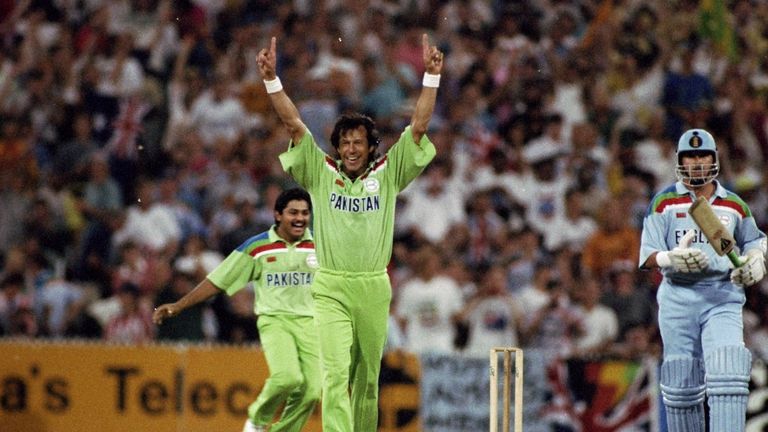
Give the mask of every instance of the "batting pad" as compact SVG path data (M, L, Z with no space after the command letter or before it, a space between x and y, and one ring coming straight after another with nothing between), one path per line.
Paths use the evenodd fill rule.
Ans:
M667 423L669 432L704 432L705 428L704 417L704 406L705 390L703 362L700 358L684 357L665 359L661 367L660 384L667 416Z
M751 368L751 354L744 346L725 346L717 349L706 357L707 372L706 377L708 401L710 409L710 431L744 431L745 425L746 409L749 391L748 387Z

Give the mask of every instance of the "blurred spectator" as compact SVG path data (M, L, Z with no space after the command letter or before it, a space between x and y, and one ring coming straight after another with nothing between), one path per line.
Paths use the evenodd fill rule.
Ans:
M508 240L506 243L508 247L514 254L509 257L510 261L508 265L508 286L511 293L515 294L520 292L522 288L528 286L534 280L538 265L545 257L545 252L542 246L542 238L537 232L526 226L518 232L510 233Z
M190 124L199 135L206 149L211 151L218 145L232 146L242 136L249 124L245 109L240 101L232 95L228 87L231 76L224 71L218 71L210 78L209 89L202 92L192 103L189 116Z
M201 303L186 309L185 313L178 315L175 319L166 321L162 326L157 326L157 340L185 341L203 341L214 335L206 334L204 326L204 316L206 312L210 313L209 306L204 303ZM193 289L198 279L193 272L174 271L172 281L159 292L154 301L156 305L175 302Z
M38 306L43 310L40 319L41 334L56 338L87 334L86 328L78 328L83 324L81 316L88 300L84 293L79 286L67 280L63 277L57 277L48 281L42 288Z
M619 334L618 319L614 310L600 303L602 289L599 280L588 276L580 282L578 289L574 290L574 296L578 304L577 309L581 316L583 332L576 338L574 355L587 357L603 355L616 340Z
M696 40L691 40L678 47L677 51L679 55L679 68L670 68L664 78L663 91L661 98L661 104L666 110L665 135L671 139L678 137L688 128L707 126L712 114L713 105L715 94L710 78L694 71L694 58L698 44Z
M441 241L446 235L451 227L456 224L464 224L466 217L463 206L462 195L452 188L449 181L450 175L450 166L447 160L437 157L414 182L407 196L407 204L400 217L400 228L411 230L415 236L435 244ZM429 219L429 223L423 223Z
M46 200L42 198L37 198L33 202L29 211L24 218L24 231L27 242L35 242L43 255L49 259L63 259L72 240L73 235L66 225L65 221L53 212Z
M174 255L177 251L181 234L181 227L172 210L165 204L157 201L156 191L156 183L149 179L142 179L138 182L137 191L137 200L135 204L129 206L126 211L125 222L113 235L113 244L118 247L127 241L132 241L137 244L142 251L146 251L156 255L170 257Z
M130 283L125 283L119 287L118 291L115 295L119 302L119 312L106 323L103 335L104 340L108 342L128 344L140 344L148 342L153 339L153 327L151 321L151 312L147 308L142 300L139 287Z
M597 227L595 220L584 211L583 199L584 200L583 192L574 188L570 188L565 193L565 208L563 214L558 216L549 226L544 235L544 245L547 250L552 251L562 248L567 248L574 252L581 253L588 238L596 231Z
M559 166L560 156L564 154L565 149L561 145L548 138L543 138L527 145L522 152L524 160L530 167L530 171L524 174L523 183L515 192L515 199L526 208L525 218L526 224L541 233L547 231L549 225L558 217L562 215L565 192L569 184L567 177L561 172Z
M494 252L493 248L494 240L502 238L506 235L506 224L503 218L495 211L491 198L490 191L481 191L472 196L467 204L468 206L467 226L469 230L470 237L466 259L469 265L482 265L491 263L494 257Z
M648 327L640 325L630 327L626 330L623 337L607 350L607 355L611 356L615 356L621 359L632 361L641 361L649 357L654 357L658 358L661 350L659 345L654 343L651 336L651 331Z
M199 70L187 67L187 62L195 40L189 36L181 41L176 57L171 76L167 86L168 105L168 122L163 140L163 148L168 151L176 149L183 144L185 134L194 130L194 125L191 112L192 102L199 97L204 88L204 83Z
M105 281L103 276L110 272L106 268L111 258L112 246L112 237L114 230L122 222L122 194L117 183L110 175L109 166L105 157L98 152L90 159L90 176L84 187L78 206L87 221L80 238L78 251L74 266L77 278L81 280L100 282L104 293L111 292L110 282Z
M615 313L618 319L618 337L626 340L626 333L631 329L639 326L648 329L655 327L656 317L656 309L654 300L651 293L647 292L639 283L637 276L637 267L634 261L622 260L613 263L608 276L607 290L603 295L601 302L611 308Z
M179 179L172 175L166 175L158 181L157 200L157 205L169 210L173 214L176 221L181 230L179 241L184 242L191 236L205 236L207 233L207 228L202 217L185 199L185 191L181 191L179 187L180 183Z
M578 338L584 334L583 317L577 308L573 305L569 294L561 281L540 269L534 280L534 284L520 294L520 299L523 309L527 314L524 327L522 328L523 340L527 342L525 346L549 351L558 356L567 357L574 354Z
M362 64L363 82L363 89L361 105L361 111L375 119L379 127L389 126L396 127L393 123L395 119L402 111L406 97L406 93L401 85L396 70L389 70L387 64L380 64L375 57L366 57Z
M413 254L415 276L403 284L400 290L395 309L397 316L406 336L406 346L409 352L420 353L430 352L449 353L454 352L455 319L463 305L462 294L456 282L450 278L441 274L442 264L440 255L434 246L424 245Z
M516 300L509 293L506 286L506 275L503 266L493 266L483 273L482 278L477 294L470 299L456 318L469 326L468 342L463 352L475 356L483 356L487 355L489 347L502 346L520 346L518 331L523 326L524 318L523 312Z
M224 258L222 254L209 248L206 243L203 237L196 235L191 235L183 245L181 253L176 259L174 265L175 271L191 276L197 280L202 280L222 262ZM230 252L236 248L231 248ZM244 241L248 238L242 240Z
M603 206L598 217L598 228L587 240L584 246L581 263L585 272L599 279L606 277L613 263L620 260L634 262L638 261L640 235L637 229L629 225L627 218L627 210L618 198L610 198Z
M73 182L85 182L89 176L89 168L92 157L99 150L99 146L92 134L92 123L89 113L85 111L79 111L73 114L72 137L65 144L58 148L54 156L52 169L55 176L60 176L59 181L66 183Z
M150 290L150 282L152 275L152 263L149 261L154 258L146 255L138 244L131 240L127 240L118 246L115 268L112 284L112 292L117 292L123 284L129 283L138 288L142 292L146 292Z
M24 276L20 273L7 273L0 282L0 328L5 335L20 335L35 336L37 332L33 310L33 296L24 292Z

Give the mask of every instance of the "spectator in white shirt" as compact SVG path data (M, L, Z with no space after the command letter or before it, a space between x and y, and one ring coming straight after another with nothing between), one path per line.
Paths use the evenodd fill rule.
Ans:
M419 354L428 352L449 353L454 352L455 322L456 314L460 311L463 305L462 293L456 282L449 277L440 274L442 263L440 255L435 247L427 244L421 247L413 256L413 264L416 273L415 277L404 283L397 301L396 313L406 336L406 350Z
M575 354L582 356L595 356L606 352L618 337L618 321L616 313L609 307L599 303L602 294L602 290L599 281L592 277L583 278L580 288L574 291L579 304L577 309L581 316L583 332L575 340Z

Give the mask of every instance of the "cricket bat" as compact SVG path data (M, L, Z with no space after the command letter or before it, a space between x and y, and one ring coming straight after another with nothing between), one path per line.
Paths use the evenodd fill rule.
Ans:
M691 206L688 211L694 221L705 236L717 254L720 256L726 255L735 267L740 267L742 263L734 249L735 241L732 235L723 225L717 217L707 199L703 197L699 197Z

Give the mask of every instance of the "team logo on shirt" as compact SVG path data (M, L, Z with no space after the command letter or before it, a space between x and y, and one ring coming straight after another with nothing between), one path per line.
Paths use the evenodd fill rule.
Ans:
M729 226L730 222L730 217L727 215L720 215L719 218L720 222L725 226Z
M364 181L364 187L366 191L370 193L374 193L378 192L380 188L379 181L375 178L369 178Z
M311 253L307 255L306 259L306 263L308 267L315 269L319 267L319 265L316 254L315 253Z

